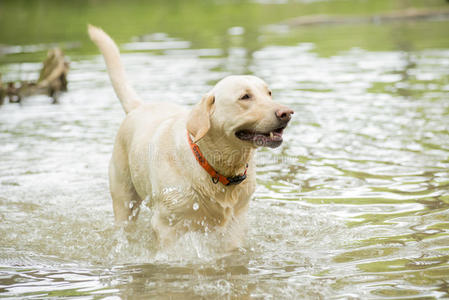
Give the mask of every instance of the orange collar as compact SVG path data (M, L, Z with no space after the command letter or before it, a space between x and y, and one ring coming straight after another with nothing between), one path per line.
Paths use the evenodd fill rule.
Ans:
M212 181L215 185L219 182L226 186L238 184L245 180L247 176L246 175L248 167L248 164L246 164L246 168L243 175L240 175L232 177L226 177L218 173L214 169L208 162L200 150L198 145L193 142L190 136L189 132L187 132L188 141L191 149L196 159L203 168L212 178Z

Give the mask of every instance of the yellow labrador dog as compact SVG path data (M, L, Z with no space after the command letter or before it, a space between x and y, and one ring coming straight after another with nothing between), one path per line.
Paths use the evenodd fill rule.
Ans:
M99 28L89 25L88 30L90 37L103 54L113 87L127 115L120 127L116 138L109 170L109 178L115 218L117 222L133 220L137 218L142 200L148 197L153 212L151 224L162 246L170 244L187 231L219 232L229 249L239 246L245 232L245 218L250 198L256 187L254 153L259 146L278 147L282 142L282 134L293 113L292 109L272 101L271 92L264 81L254 76L229 76L220 81L189 111L182 107L168 103L143 103L127 82L117 46L111 38Z

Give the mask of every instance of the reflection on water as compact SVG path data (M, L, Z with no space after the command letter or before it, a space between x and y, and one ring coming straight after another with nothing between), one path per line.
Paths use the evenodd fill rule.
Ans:
M296 112L281 149L261 149L258 154L258 187L249 212L249 231L244 247L228 255L218 255L213 250L214 238L194 233L185 235L172 249L156 250L149 226L150 210L144 209L135 227L126 231L114 227L107 182L107 167L114 137L123 115L119 102L115 99L100 56L83 56L71 62L70 91L62 97L60 105L50 105L45 97L30 98L22 106L6 105L0 108L0 292L4 296L39 298L71 296L94 298L112 295L149 298L254 298L258 299L416 297L440 298L449 296L449 219L449 50L395 51L371 51L355 48L328 57L318 56L315 43L297 43L291 46L267 45L258 50L241 47L195 49L184 39L159 34L131 41L122 47L132 50L123 57L133 83L147 101L161 100L192 105L220 78L230 73L251 72L264 78L270 85L277 100L291 106ZM23 77L28 78L40 68L38 63L0 65L1 70L20 70Z

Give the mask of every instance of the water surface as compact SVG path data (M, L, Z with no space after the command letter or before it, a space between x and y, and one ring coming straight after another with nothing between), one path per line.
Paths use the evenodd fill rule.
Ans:
M166 22L152 29L149 21L145 34L137 33L127 37L133 30L116 31L130 80L146 101L166 101L192 106L224 75L248 72L264 78L272 88L275 99L292 107L296 113L285 135L285 143L278 149L261 149L258 153L258 186L248 214L249 228L244 247L228 255L217 254L214 250L214 238L192 233L185 236L171 249L160 251L153 245L154 238L149 228L150 210L144 208L136 226L127 231L114 227L112 207L108 189L107 169L115 134L124 115L109 83L102 59L85 38L59 39L70 57L69 90L55 106L44 96L27 98L22 105L6 104L0 110L0 296L15 298L83 297L87 299L105 297L175 299L219 298L228 299L288 299L449 298L449 44L444 30L449 24L445 21L381 24L344 25L333 27L290 28L254 17L249 25L239 20L241 12L230 15L233 22L222 21L201 33L215 35L215 39L194 38L186 29L175 31ZM49 42L45 37L31 44L2 40L4 52L0 69L4 80L31 79L36 77ZM263 15L276 8L285 19L296 12L291 8L306 7L310 10L341 5L340 1L306 4L272 4L242 3ZM95 5L80 6L81 11L95 10ZM203 7L198 3L191 9L201 14ZM151 4L155 7L176 11L174 7ZM214 13L223 4L210 4Z

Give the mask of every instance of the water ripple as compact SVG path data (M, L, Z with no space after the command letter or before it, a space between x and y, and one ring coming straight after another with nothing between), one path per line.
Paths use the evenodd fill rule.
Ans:
M331 57L321 57L315 53L313 44L302 43L295 46L269 46L252 53L249 70L266 79L272 87L275 99L295 108L294 119L286 132L286 141L280 149L261 149L258 154L258 187L249 212L249 227L246 245L229 256L215 257L206 238L196 234L186 235L173 250L160 252L153 246L154 236L147 229L151 211L143 210L136 227L127 232L114 227L107 182L107 167L113 140L123 114L110 86L101 57L83 57L72 62L69 92L62 97L60 106L50 106L44 98L30 99L21 106L7 105L0 109L0 221L1 251L0 292L7 296L54 297L69 295L101 297L108 295L193 298L197 297L316 298L447 297L449 227L447 217L449 206L449 105L447 101L449 51L392 52L371 52L356 48ZM190 46L174 38L158 35L127 45L130 50L154 48L153 41L162 53L147 51L122 55L132 80L146 101L161 100L192 106L220 77L242 68L242 62L248 63L248 51L235 47L224 53L218 49L182 49ZM38 64L21 64L10 67L20 69L25 79L38 69Z

